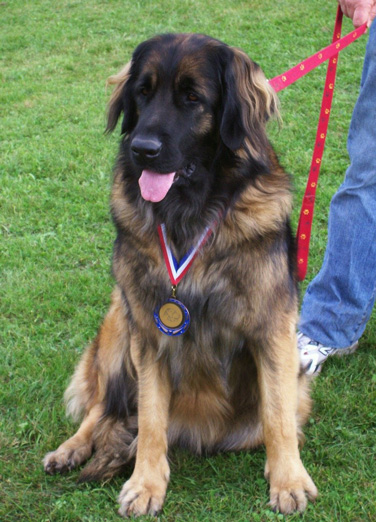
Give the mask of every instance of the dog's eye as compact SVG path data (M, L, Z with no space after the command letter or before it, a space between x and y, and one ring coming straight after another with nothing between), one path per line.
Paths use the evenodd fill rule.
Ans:
M144 86L142 86L141 88L140 86L139 92L142 96L146 96L150 93L150 89L148 87Z
M187 100L191 102L198 102L199 100L198 96L192 92L187 94Z

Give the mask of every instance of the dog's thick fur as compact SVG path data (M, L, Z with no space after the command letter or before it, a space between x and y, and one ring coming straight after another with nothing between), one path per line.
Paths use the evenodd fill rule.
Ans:
M297 296L294 261L294 247L289 224L291 205L290 183L265 134L266 120L277 111L277 100L259 67L242 52L204 35L161 35L139 45L128 65L109 81L115 85L109 108L108 131L112 131L123 114L121 144L114 177L111 205L117 236L114 247L113 270L116 281L110 308L96 339L86 350L66 392L68 414L83 421L77 433L43 460L47 473L68 471L95 455L80 475L82 480L107 479L120 471L135 457L135 469L119 496L121 515L157 513L162 507L169 477L167 446L180 445L197 453L249 449L265 443L267 456L265 474L270 481L271 505L284 513L305 509L308 498L316 498L316 488L299 459L298 439L310 408L307 379L299 374L296 340ZM162 335L153 322L153 310L170 298L171 286L158 238L157 225L163 222L176 257L181 257L197 240L206 226L217 221L214 233L177 289L178 297L191 312L191 327L179 338ZM153 203L142 198L138 182L144 168L161 174L177 171L175 181L162 201Z

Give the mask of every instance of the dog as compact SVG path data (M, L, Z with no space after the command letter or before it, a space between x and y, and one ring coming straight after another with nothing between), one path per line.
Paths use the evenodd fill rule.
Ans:
M113 255L114 288L110 308L95 340L84 352L65 394L68 414L82 422L77 432L43 460L47 474L69 471L94 456L81 473L80 480L104 480L122 471L135 459L134 471L119 495L121 516L156 515L162 508L170 475L167 453L169 446L181 446L198 454L252 449L264 443L266 450L265 476L270 482L270 506L285 514L306 509L307 499L315 500L317 489L301 462L299 451L300 431L310 412L309 381L299 371L296 340L297 296L294 243L289 220L292 204L290 179L281 166L265 132L268 119L278 113L278 101L260 68L244 52L203 34L162 34L138 45L129 64L109 80L114 87L108 110L108 132L113 131L121 118L121 144L115 168L110 209L117 232ZM182 259L193 250L193 260L177 284L177 274L181 267L174 259Z

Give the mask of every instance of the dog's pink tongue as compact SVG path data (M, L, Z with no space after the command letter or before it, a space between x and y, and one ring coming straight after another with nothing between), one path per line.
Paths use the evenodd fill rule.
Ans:
M170 173L166 174L162 174L147 170L143 170L141 177L139 179L139 185L141 190L141 194L144 199L148 201L154 202L158 202L164 199L172 184L174 180L175 172Z

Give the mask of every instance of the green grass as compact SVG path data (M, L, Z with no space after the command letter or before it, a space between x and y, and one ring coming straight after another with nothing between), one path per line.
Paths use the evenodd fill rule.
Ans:
M201 31L244 49L262 66L268 77L275 76L330 42L337 2L310 1L212 0L107 0L50 2L45 0L10 0L0 3L1 64L0 189L1 278L0 283L0 521L117 521L116 497L124 478L101 484L76 486L77 472L66 476L46 477L40 464L45 452L54 448L75 429L64 416L62 393L84 346L94 335L108 304L111 289L110 260L114 232L109 216L108 205L111 171L117 148L117 136L104 136L106 93L105 78L116 72L129 58L134 45L155 33L170 31ZM313 388L314 408L305 432L308 440L301 454L321 493L315 506L310 505L304 515L292 515L287 519L322 522L376 520L375 456L376 396L376 324L373 316L355 356L330 360ZM161 521L273 521L285 518L268 510L267 485L263 478L264 450L199 459L178 451L171 454L172 478ZM330 198L340 183L347 165L346 133L357 93L366 40L365 36L342 53L326 151L323 164L314 227L308 281L319 268L326 242L326 225ZM270 134L284 166L292 173L296 190L295 222L309 166L325 71L321 67L280 94L284 124L281 131L272 125ZM346 20L344 31L349 32L352 24Z

